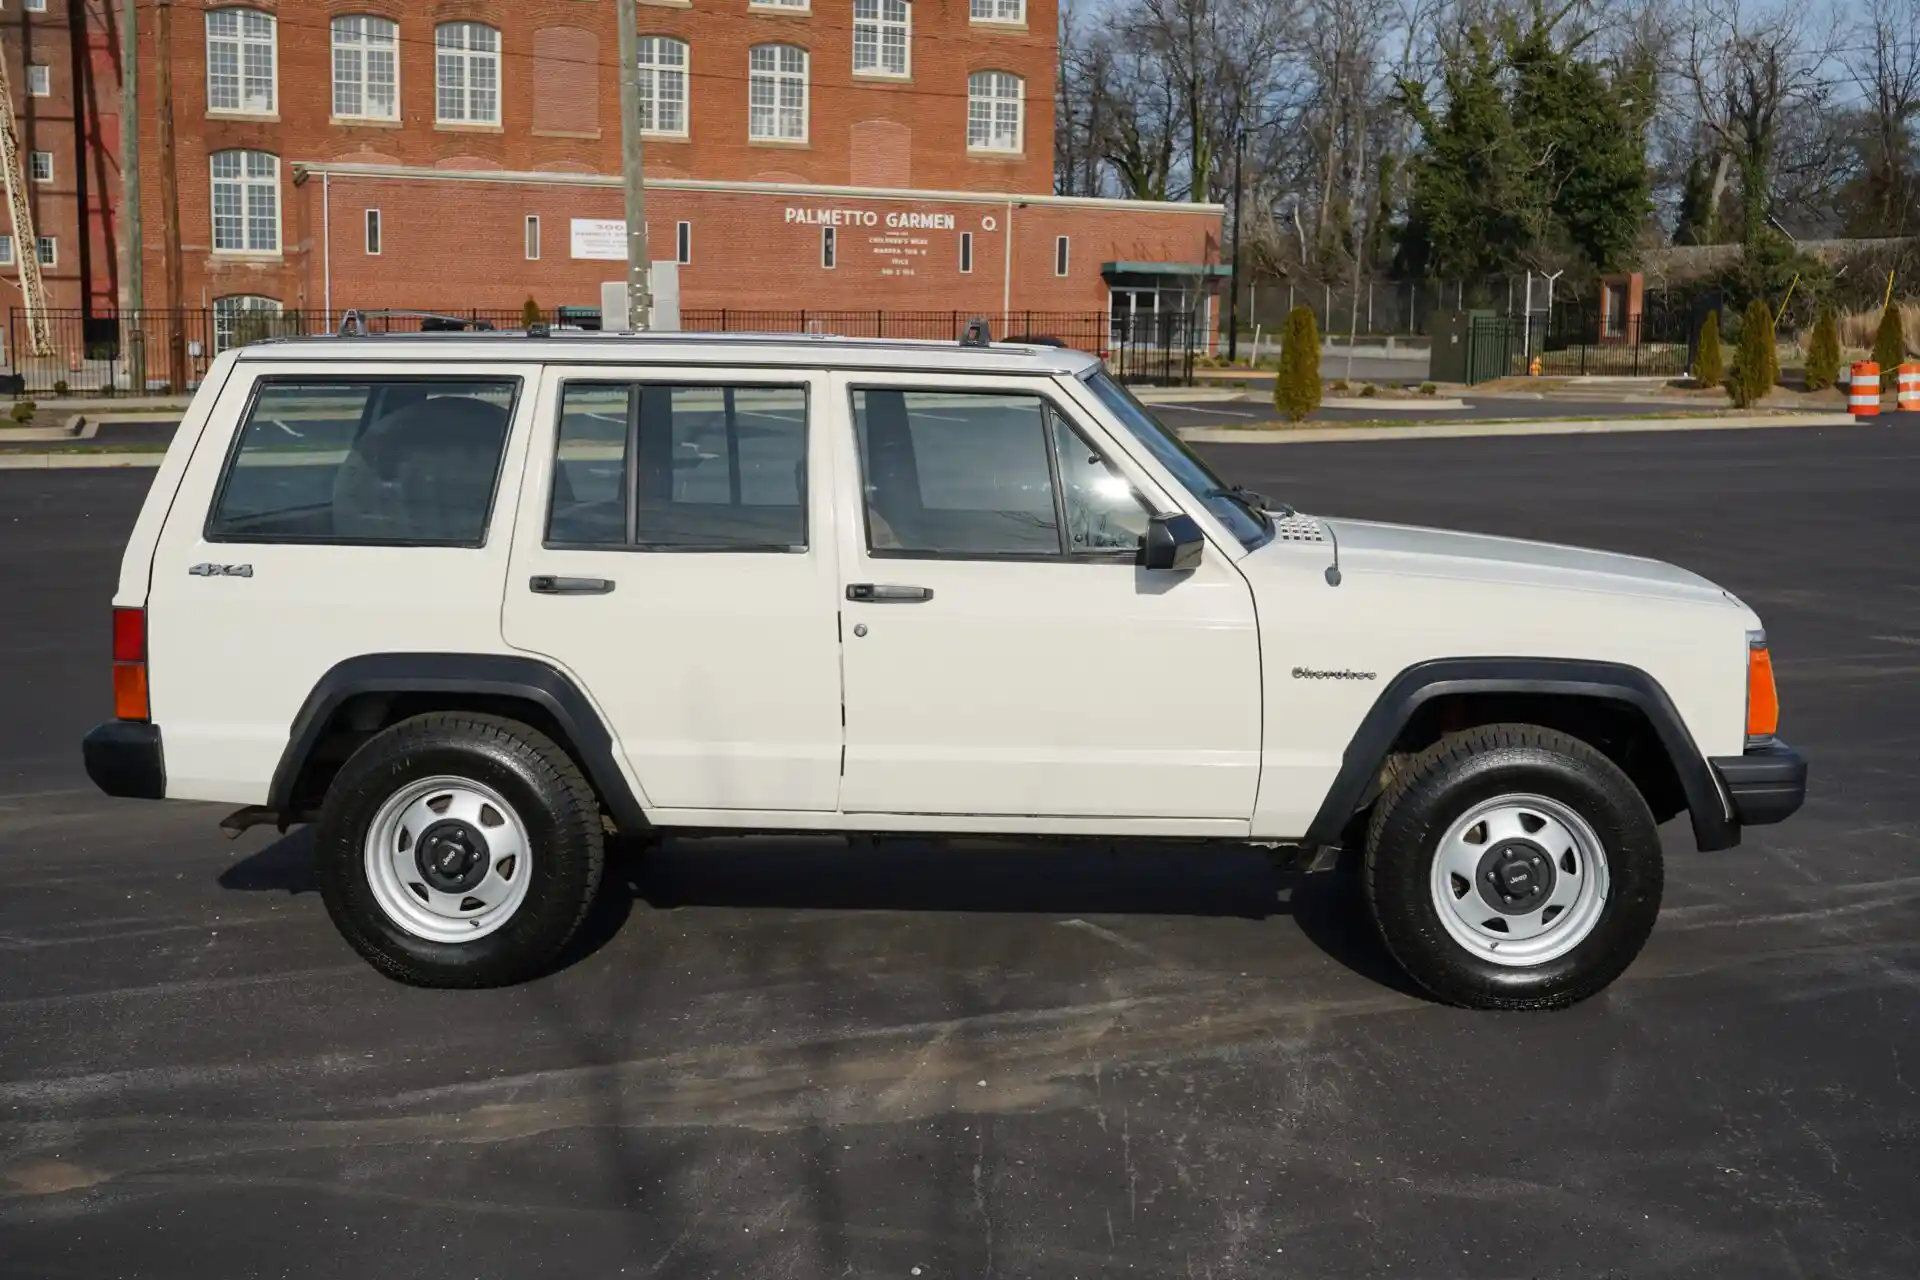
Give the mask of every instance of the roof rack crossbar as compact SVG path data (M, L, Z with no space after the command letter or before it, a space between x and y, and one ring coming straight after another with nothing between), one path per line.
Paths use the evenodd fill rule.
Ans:
M470 316L460 316L427 311L404 309L365 309L351 308L343 313L338 335L344 337L361 337L370 336L365 321L370 318L409 318L439 321L458 326L462 331L470 327L476 331L491 330L491 324Z

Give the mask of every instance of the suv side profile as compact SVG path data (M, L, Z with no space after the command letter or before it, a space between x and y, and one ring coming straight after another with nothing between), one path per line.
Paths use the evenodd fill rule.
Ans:
M1436 998L1486 1009L1562 1006L1600 991L1632 961L1654 925L1664 872L1656 825L1685 811L1701 849L1734 846L1744 825L1784 820L1804 799L1806 762L1779 741L1770 655L1753 611L1713 584L1660 562L1556 546L1307 516L1225 483L1086 354L1044 346L853 341L785 336L443 334L256 343L216 359L155 477L125 552L113 610L115 718L86 736L88 773L110 795L235 803L225 829L314 822L322 897L344 937L383 973L412 984L472 988L524 981L552 967L598 892L607 838L684 830L1137 838L1359 850L1367 903L1391 954Z

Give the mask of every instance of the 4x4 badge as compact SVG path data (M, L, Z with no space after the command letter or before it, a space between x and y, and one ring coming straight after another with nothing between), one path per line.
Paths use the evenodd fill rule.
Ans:
M253 577L253 567L249 564L225 564L201 563L190 567L189 573L194 576L206 577L219 576L230 576L248 578Z

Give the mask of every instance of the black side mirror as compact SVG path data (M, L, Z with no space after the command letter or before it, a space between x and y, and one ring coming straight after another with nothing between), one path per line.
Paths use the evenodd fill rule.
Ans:
M1198 524L1192 517L1182 513L1152 515L1150 519L1141 550L1139 563L1143 568L1154 570L1187 571L1198 567L1204 550L1204 536Z

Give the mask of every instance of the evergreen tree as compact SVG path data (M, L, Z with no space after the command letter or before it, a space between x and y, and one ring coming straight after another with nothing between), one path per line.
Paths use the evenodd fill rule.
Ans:
M535 300L530 296L523 302L522 315L522 328L529 328L542 322L542 313L541 309Z
M1718 309L1709 312L1699 332L1693 372L1695 381L1699 386L1719 386L1725 377L1724 359L1719 334Z
M1756 299L1749 304L1743 317L1733 365L1724 381L1733 405L1744 408L1760 402L1774 387L1773 314L1764 300Z
M1830 305L1821 305L1809 341L1805 365L1804 383L1808 390L1821 390L1834 386L1838 378L1840 361L1836 318Z
M1898 366L1905 360L1906 342L1898 303L1889 297L1877 329L1873 349L1874 362L1879 365L1883 392L1897 387Z
M1309 416L1321 403L1320 345L1313 313L1308 307L1295 307L1287 317L1283 331L1281 354L1275 382L1275 405L1290 421L1299 422Z

